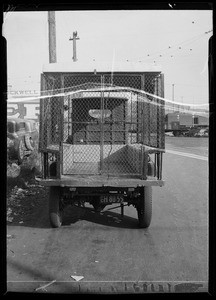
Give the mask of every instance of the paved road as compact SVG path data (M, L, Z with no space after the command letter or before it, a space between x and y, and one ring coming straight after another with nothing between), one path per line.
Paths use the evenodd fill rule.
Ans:
M89 208L68 208L65 214L63 227L56 229L49 228L46 197L44 199L44 206L40 207L31 221L9 226L7 234L9 235L7 258L8 280L8 289L17 291L63 293L86 292L98 293L103 292L109 293L148 292L165 292L206 291L208 276L208 164L206 159L208 143L206 137L194 140L190 138L174 138L170 137L166 139L167 152L164 156L163 169L163 178L166 182L165 187L154 187L153 192L153 216L151 225L148 230L137 228L137 214L134 207L125 207L125 218L121 220L119 207L118 209L96 213ZM75 277L70 276L83 276L83 278Z

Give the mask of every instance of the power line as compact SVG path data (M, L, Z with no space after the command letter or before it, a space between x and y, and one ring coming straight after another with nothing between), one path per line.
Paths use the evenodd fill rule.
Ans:
M139 62L146 62L153 59L154 56L154 59L156 55L160 55L158 56L162 59L163 56L168 54L170 58L174 57L174 53L175 53L180 50L184 50L186 49L182 46L193 43L199 40L209 33L213 31L211 30L210 30L198 35L184 41L177 43L173 45L170 45L163 49L152 53L148 53L147 56L149 58L139 59ZM187 49L191 52L193 50L191 47ZM189 53L188 55L190 55Z

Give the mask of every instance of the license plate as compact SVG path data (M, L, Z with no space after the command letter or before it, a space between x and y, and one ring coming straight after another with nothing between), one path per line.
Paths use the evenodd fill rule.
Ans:
M119 203L123 202L124 198L122 195L103 195L101 196L100 197L100 203L103 204L115 203Z

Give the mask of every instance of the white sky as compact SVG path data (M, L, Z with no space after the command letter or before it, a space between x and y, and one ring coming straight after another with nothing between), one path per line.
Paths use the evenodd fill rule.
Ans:
M172 84L175 84L174 97L176 102L200 104L208 102L208 41L213 32L204 33L212 29L212 11L200 10L127 10L111 11L56 11L57 62L72 62L73 46L69 38L72 37L73 31L77 31L79 39L77 43L77 57L79 61L94 60L112 62L115 53L115 61L130 61L153 65L159 65L165 77L165 98L172 100ZM5 14L3 34L7 40L7 52L8 78L13 90L40 90L40 76L43 64L49 63L48 36L48 12L10 12Z

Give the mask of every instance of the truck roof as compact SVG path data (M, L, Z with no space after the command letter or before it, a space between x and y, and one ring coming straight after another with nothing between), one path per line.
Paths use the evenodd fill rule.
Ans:
M112 61L79 61L73 62L69 61L71 62L65 62L51 63L43 65L43 72L45 73L56 72L66 73L64 72L77 73L82 72L87 73L91 73L96 71L97 72L118 72L129 73L127 72L135 73L139 73L152 72L161 73L161 69L160 66L145 64L141 62L134 63L134 62L127 61L129 62L116 62L112 63Z

